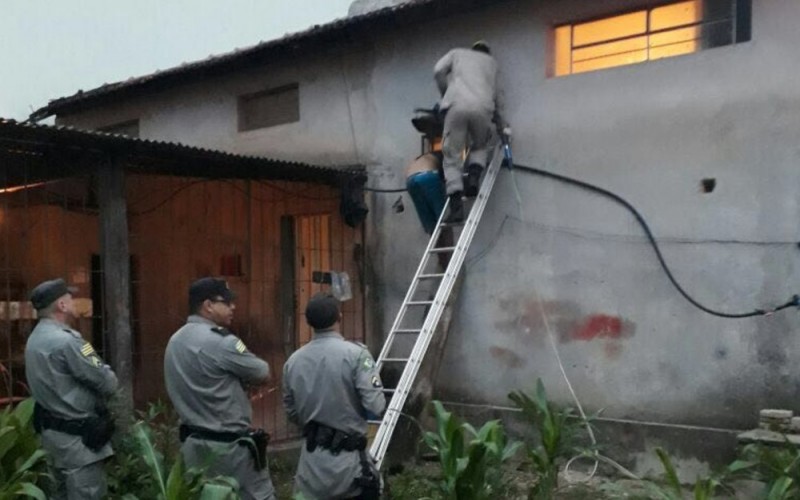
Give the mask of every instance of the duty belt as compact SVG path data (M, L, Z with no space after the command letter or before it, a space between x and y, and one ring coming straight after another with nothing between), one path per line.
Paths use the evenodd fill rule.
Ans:
M247 432L240 433L234 432L222 432L214 431L199 427L181 424L179 430L179 438L182 443L189 437L192 436L202 440L206 440L218 442L234 442L248 435Z
M179 438L182 443L189 437L194 437L201 440L229 443L238 442L249 449L254 460L255 464L257 470L263 470L267 465L266 451L271 436L262 429L255 429L242 432L221 432L184 424L181 424L179 428Z
M105 446L111 439L115 430L114 421L104 406L96 408L98 414L84 419L64 419L55 415L36 402L34 406L33 417L34 430L38 433L48 429L71 435L80 436L84 445L96 452Z
M312 421L304 426L304 435L306 439L306 447L307 451L312 452L318 447L329 450L332 454L336 455L342 451L362 451L366 449L367 441L366 436L357 434L349 434L321 423Z

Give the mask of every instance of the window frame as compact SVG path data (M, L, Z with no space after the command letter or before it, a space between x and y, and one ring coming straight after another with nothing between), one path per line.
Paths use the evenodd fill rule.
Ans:
M300 94L298 81L291 83L269 88L262 90L237 96L237 126L238 132L244 132L269 128L286 124L299 122L301 117L300 108ZM245 118L247 104L258 99L277 95L295 90L296 94L296 112L291 119L274 121L274 123L260 124L250 125Z
M723 0L729 3L729 13L724 17L709 20L701 19L696 22L650 31L651 13L657 9L681 3L686 0L666 0L668 1L650 2L629 8L595 15L552 23L548 39L548 59L547 78L559 78L573 75L629 66L701 52L713 48L730 46L752 41L752 0ZM694 27L700 27L723 22L729 23L731 42L710 47L702 47L702 40L698 39L698 48L691 52L652 59L649 55L650 49L649 36ZM574 72L572 68L573 64L572 57L574 51L612 43L634 39L638 37L647 37L647 43L644 49L648 54L645 60ZM574 42L574 33L575 27L644 11L646 26L644 32L636 34L605 39L597 42L576 46ZM570 27L570 71L562 74L557 73L558 46L556 36L557 30L564 27Z

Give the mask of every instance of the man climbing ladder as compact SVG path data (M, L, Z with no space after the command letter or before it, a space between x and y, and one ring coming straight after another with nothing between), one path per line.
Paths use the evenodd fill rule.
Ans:
M463 195L474 197L477 193L481 175L497 137L495 130L510 137L510 129L503 117L503 104L497 81L498 68L487 42L480 40L469 49L457 48L450 51L436 63L434 70L435 79L442 97L439 106L440 112L445 114L444 123L443 152L444 156L443 165L450 208L446 222L459 222L464 220ZM462 153L468 146L469 152L466 163L467 177L466 190L462 176Z

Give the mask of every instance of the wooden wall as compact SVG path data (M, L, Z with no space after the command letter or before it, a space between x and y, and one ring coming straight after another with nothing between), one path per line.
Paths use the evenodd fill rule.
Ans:
M297 241L310 241L313 247L307 251L329 253L327 259L314 265L329 264L329 270L346 271L351 278L354 298L343 305L343 333L347 338L363 340L363 305L359 283L362 277L354 257L357 244L361 244L361 231L344 225L338 211L339 201L338 190L324 186L268 181L209 181L198 179L136 175L128 178L128 188L131 253L138 269L134 290L136 399L142 401L165 396L163 386L163 353L167 340L184 322L188 312L187 291L190 282L202 276L224 276L237 295L234 329L250 349L270 362L273 379L263 398L253 402L257 414L278 439L295 433L286 424L280 405L280 378L283 362L300 340L299 324L295 321L292 332L286 332L286 319L280 310L284 294L297 294L297 307L293 313L296 318L303 312L308 295L302 291L321 289L320 285L294 283L287 286L281 284L281 218L295 216ZM329 226L301 239L304 216L328 216Z
M325 186L274 181L212 180L138 174L127 177L132 283L134 335L134 394L137 405L166 396L163 380L163 353L169 337L186 321L188 284L200 276L224 276L237 295L234 330L253 352L270 362L273 378L262 398L254 401L256 424L265 426L276 439L291 437L298 431L288 426L280 406L280 377L285 359L309 334L302 321L305 302L315 292L328 286L309 282L312 270L348 272L354 297L343 304L343 334L350 339L363 340L364 332L360 266L357 262L362 231L345 226L339 214L339 190ZM99 253L98 219L95 208L78 208L39 196L36 203L10 203L0 194L0 301L26 302L28 291L42 280L62 276L80 287L82 297L91 297L91 257ZM13 349L22 353L25 337L34 324L32 318L11 320L0 305L0 363L11 358ZM87 339L91 338L92 322L88 317L77 325ZM282 225L294 234L294 242L281 242ZM286 256L288 251L295 270L286 267ZM286 310L292 296L296 307Z

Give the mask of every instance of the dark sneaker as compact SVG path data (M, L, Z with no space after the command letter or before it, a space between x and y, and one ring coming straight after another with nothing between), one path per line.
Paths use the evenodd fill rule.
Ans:
M464 219L464 208L462 198L462 192L458 192L450 195L449 208L449 212L443 222L452 223L462 222Z
M479 189L481 176L483 169L483 167L477 164L471 164L468 168L468 172L465 187L465 195L470 198L477 196Z

